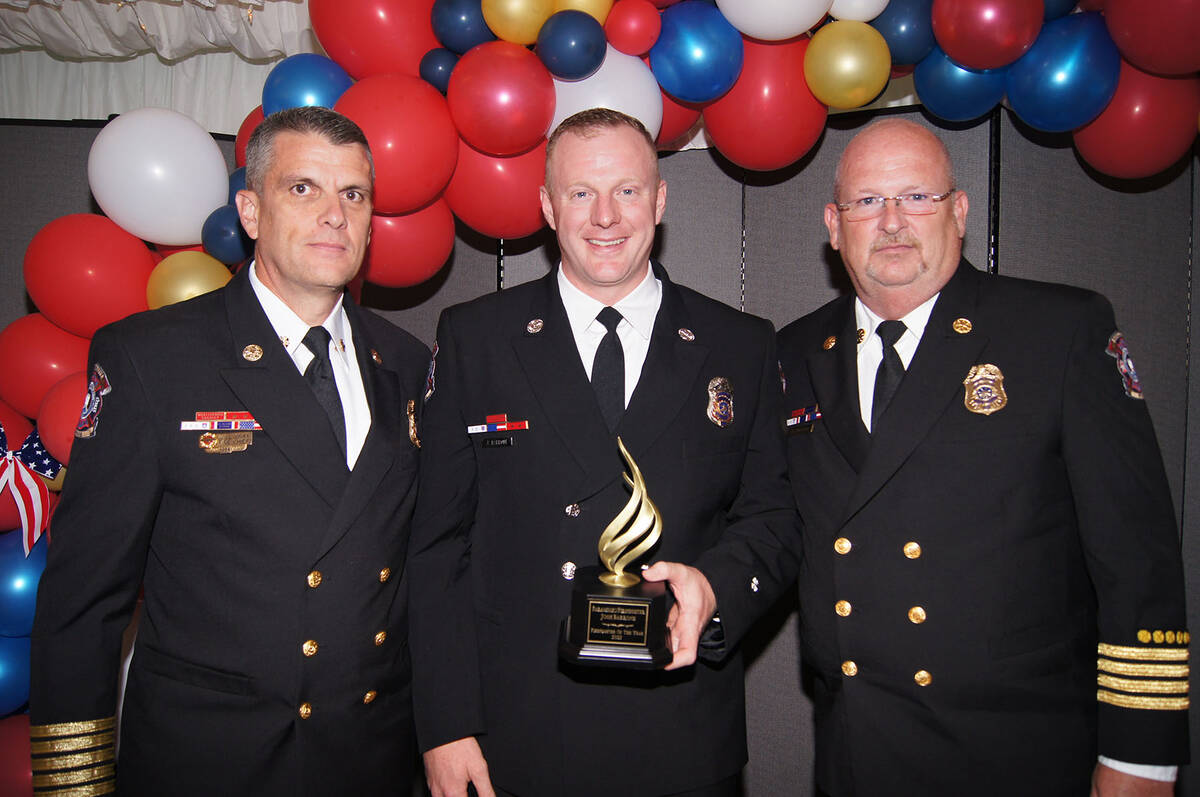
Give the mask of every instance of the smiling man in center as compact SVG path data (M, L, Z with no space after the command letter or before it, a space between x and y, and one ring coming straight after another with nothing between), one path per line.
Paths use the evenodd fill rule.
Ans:
M742 665L734 646L753 621L791 583L797 567L798 523L785 477L780 385L770 324L675 284L649 254L667 201L652 140L639 121L614 111L594 108L566 119L549 139L542 207L561 250L561 266L541 279L446 310L439 323L436 359L428 381L421 485L411 566L412 628L417 725L429 783L435 797L465 795L470 782L482 797L493 795L734 795L746 757ZM664 521L663 535L644 578L667 582L676 599L669 623L673 659L663 672L604 669L559 663L558 640L577 569L597 563L597 538L628 499L618 434L636 461Z

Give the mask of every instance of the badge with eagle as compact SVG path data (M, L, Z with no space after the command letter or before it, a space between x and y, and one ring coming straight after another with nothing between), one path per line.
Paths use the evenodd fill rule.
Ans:
M965 388L964 403L967 409L973 413L989 415L1002 409L1007 405L1008 400L1003 383L1004 378L1000 369L992 364L977 364L972 367L963 382Z
M707 409L708 418L720 428L727 428L734 420L732 389L730 381L724 377L715 377L708 382L707 390L709 398Z

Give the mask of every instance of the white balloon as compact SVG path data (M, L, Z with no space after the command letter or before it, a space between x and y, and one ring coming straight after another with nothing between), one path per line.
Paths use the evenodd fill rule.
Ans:
M649 67L638 57L624 54L608 45L604 61L598 70L589 77L576 81L554 80L556 103L554 115L547 132L547 137L566 118L578 112L592 108L607 108L620 111L641 121L652 138L656 138L662 124L662 97L657 81Z
M833 0L829 13L834 19L868 22L881 14L888 5L889 0Z
M765 41L775 41L791 38L806 32L819 22L829 10L832 0L717 0L717 6L728 22L745 35Z
M229 186L226 162L215 140L196 122L183 114L164 108L141 108L122 114L108 123L95 138L88 157L88 179L93 196L106 215L131 234L158 244L184 246L200 243L203 224L211 212L227 202Z

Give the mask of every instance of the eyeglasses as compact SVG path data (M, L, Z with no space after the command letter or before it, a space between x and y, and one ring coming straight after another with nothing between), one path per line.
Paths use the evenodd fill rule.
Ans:
M936 212L935 204L949 198L957 189L952 188L939 196L921 192L910 193L892 197L874 196L863 197L847 203L835 203L838 210L845 213L847 221L860 221L876 218L883 214L888 200L895 201L899 211L907 215L927 215Z

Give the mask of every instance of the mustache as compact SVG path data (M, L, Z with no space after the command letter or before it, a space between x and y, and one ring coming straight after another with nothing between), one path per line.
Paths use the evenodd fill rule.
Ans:
M894 246L910 246L920 251L921 247L920 241L911 235L905 232L901 232L894 235L884 235L876 239L872 242L870 252L874 253L882 249Z

